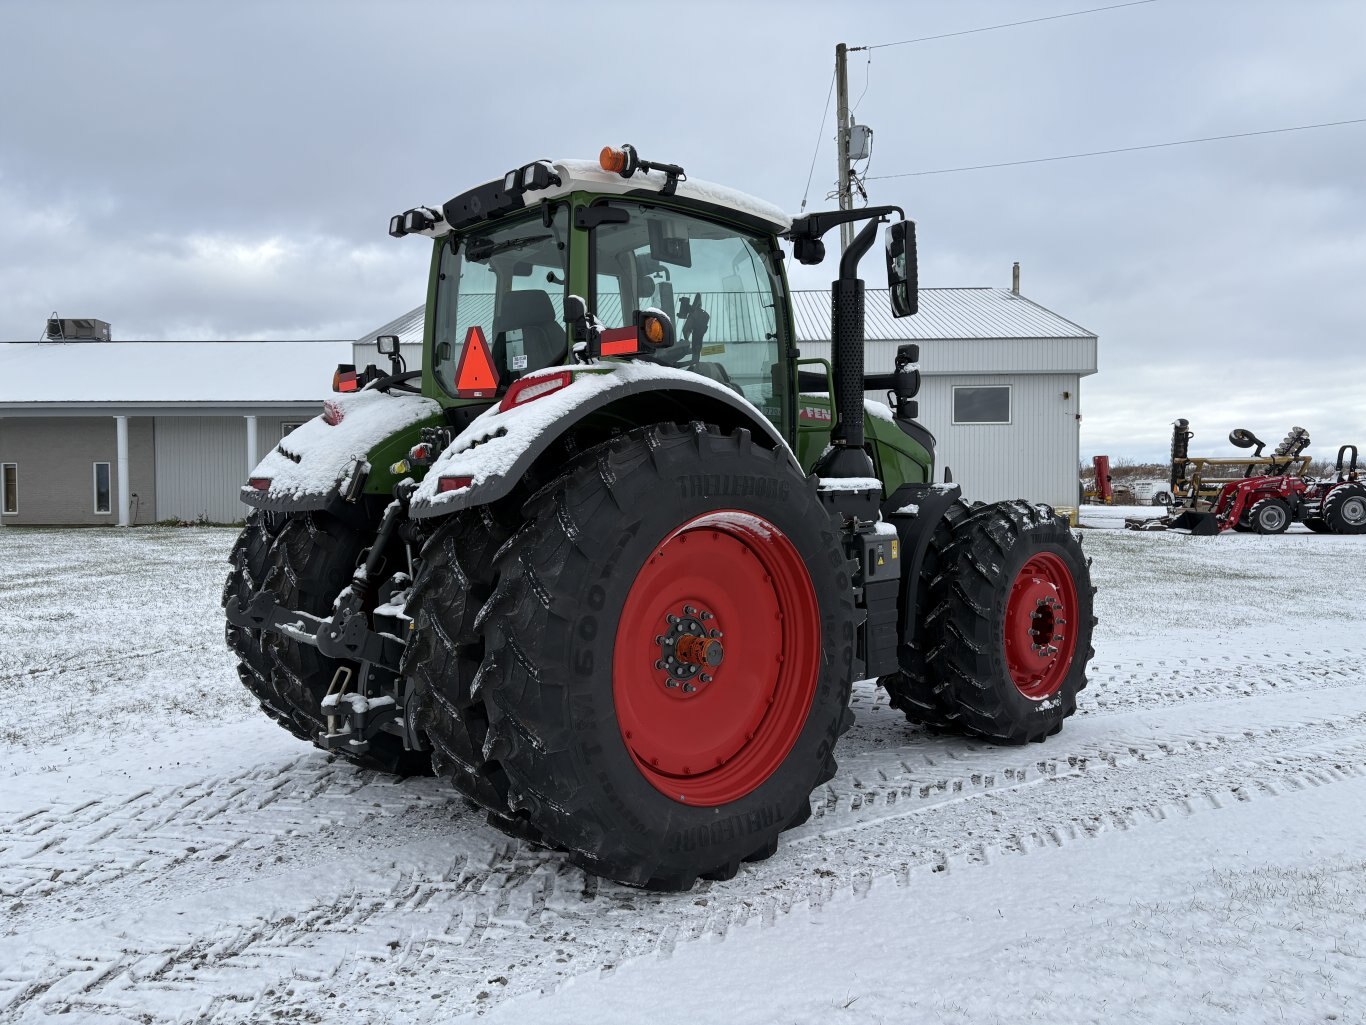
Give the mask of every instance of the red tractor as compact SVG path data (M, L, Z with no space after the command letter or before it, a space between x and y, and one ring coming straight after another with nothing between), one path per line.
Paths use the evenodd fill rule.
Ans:
M1334 476L1324 480L1291 474L1275 474L1249 477L1224 484L1208 511L1189 509L1173 517L1169 525L1207 535L1232 529L1267 534L1283 533L1292 522L1302 522L1313 531L1343 534L1366 533L1366 483L1361 480L1356 446L1344 445L1339 449Z

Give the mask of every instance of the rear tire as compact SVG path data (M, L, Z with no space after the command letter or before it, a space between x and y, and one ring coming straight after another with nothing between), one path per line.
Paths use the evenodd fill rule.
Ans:
M942 706L956 709L958 724L968 732L994 742L1010 744L1037 742L1061 730L1064 720L1075 712L1077 694L1086 686L1086 664L1092 656L1093 595L1088 566L1075 535L1049 509L1014 500L982 507L954 526L954 545L943 556L942 570L931 586L932 605L924 626L930 646L928 661L936 675L935 693Z
M1247 523L1250 528L1260 534L1269 535L1284 533L1291 522L1291 515L1289 505L1279 498L1267 497L1254 502L1247 514Z
M457 514L441 525L422 548L420 569L405 609L413 624L403 658L402 675L414 685L407 713L429 742L435 774L445 777L466 796L496 815L508 815L506 778L498 764L484 757L488 728L488 714L474 686L484 655L483 637L477 625L477 615L493 591L493 557L511 533L486 506Z
M255 510L251 513L228 558L232 567L225 582L221 605L226 609L231 604L245 606L260 590L269 571L271 547L285 524L288 515ZM275 691L272 681L272 663L265 649L265 636L262 631L247 629L226 623L225 641L239 659L238 674L241 681L267 715L299 739L310 740L308 734L294 721L287 702Z
M331 614L335 598L350 581L367 539L336 518L318 511L289 515L271 543L260 588L269 591L281 607L321 617ZM337 669L344 665L355 669L355 664L324 657L316 648L273 633L265 635L261 649L267 664L272 702L262 707L295 736L316 743L316 737L325 727L320 706ZM371 741L368 753L345 756L366 767L403 775L415 775L430 771L427 753L405 751L400 737L381 731Z
M505 776L507 808L542 836L587 870L630 884L670 890L689 889L698 877L730 878L743 862L771 856L783 831L810 817L810 791L834 776L834 744L853 719L848 707L854 651L855 612L849 574L836 526L788 453L754 445L750 434L662 424L630 432L587 453L526 505L527 524L497 553L497 588L479 618L485 651L476 681L489 720L483 751Z
M1366 485L1352 482L1339 485L1332 489L1324 500L1322 506L1322 516L1330 531L1339 534L1358 534L1366 532Z

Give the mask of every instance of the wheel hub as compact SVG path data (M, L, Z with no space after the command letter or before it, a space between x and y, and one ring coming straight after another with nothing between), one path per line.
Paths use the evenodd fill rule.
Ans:
M1005 660L1012 681L1023 696L1037 700L1045 699L1057 691L1071 666L1076 646L1076 626L1071 621L1075 616L1076 594L1068 566L1052 553L1040 553L1029 560L1021 569L1011 587L1006 605L1004 626Z
M664 634L656 635L655 642L659 648L659 657L655 662L655 669L665 672L660 686L682 698L692 697L714 681L716 672L724 657L723 634L713 612L690 604L683 604L678 612L667 614L668 629Z
M821 615L810 574L796 545L773 523L746 511L722 509L696 516L662 538L640 568L622 606L614 643L612 670L615 713L627 752L648 783L674 800L696 806L721 806L749 794L778 770L800 736L814 698L821 662Z

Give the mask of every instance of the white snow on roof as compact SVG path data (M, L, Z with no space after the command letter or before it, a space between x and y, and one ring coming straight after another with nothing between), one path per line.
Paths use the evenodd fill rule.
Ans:
M250 403L320 400L331 395L331 377L337 363L351 363L351 343L347 341L108 342L0 343L0 405L33 403L84 402L158 403L163 402Z
M868 288L865 292L865 337L870 340L936 340L1058 338L1095 338L1095 334L1007 288L970 287L962 288L920 288L918 313L904 318L893 317L887 288ZM829 290L800 290L792 292L794 316L799 343L830 341L831 298Z

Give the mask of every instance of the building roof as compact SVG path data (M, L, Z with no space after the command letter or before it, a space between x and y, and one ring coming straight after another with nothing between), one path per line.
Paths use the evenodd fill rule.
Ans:
M350 341L264 341L154 342L145 341L71 342L0 342L0 410L20 410L50 404L111 404L170 405L188 403L223 406L318 401L330 395L332 373L338 363L351 363Z
M1005 288L975 287L967 288L920 288L918 313L901 319L892 316L888 288L865 290L865 337L871 341L893 340L898 341L988 339L1095 338L1096 334ZM798 343L830 341L831 294L828 290L797 290L792 293Z
M977 287L969 288L920 288L918 314L899 319L892 316L888 289L869 288L865 293L865 337L870 341L1071 338L1095 339L1096 334L1005 288ZM792 297L798 344L830 341L830 290L793 290ZM403 345L421 345L426 310L421 305L358 340L358 346L372 347L378 335L395 334ZM620 323L619 299L608 296L598 314L606 323ZM706 308L725 313L725 303L708 303Z

